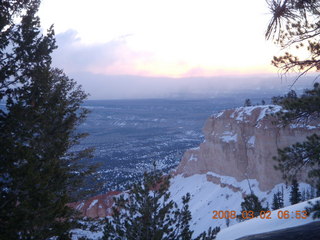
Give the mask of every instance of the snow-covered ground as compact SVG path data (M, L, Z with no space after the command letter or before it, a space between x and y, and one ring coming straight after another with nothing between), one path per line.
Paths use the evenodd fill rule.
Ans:
M308 201L300 203L287 207L277 210L271 212L271 219L262 219L258 217L253 219L236 224L228 228L222 229L218 234L216 240L231 240L235 239L249 235L267 232L288 228L293 227L300 226L314 221L310 216L305 219L298 219L296 213L300 211L304 211L308 205ZM279 211L287 211L290 217L287 219L281 219L277 216ZM309 201L312 202L319 201L320 198L316 198Z
M72 231L72 240L77 240L81 238L82 237L86 237L87 239L94 240L98 240L102 238L103 236L103 230L95 232L94 231L86 230L76 229Z
M243 200L243 194L250 194L250 188L257 195L259 199L263 201L263 206L265 207L269 204L270 208L273 198L273 194L283 189L284 195L284 202L285 206L290 205L289 200L289 196L290 188L286 188L285 184L278 184L270 191L264 192L259 189L259 183L254 179L245 180L238 182L235 178L227 176L222 176L212 172L205 174L198 174L188 177L184 177L180 175L174 177L171 181L170 191L172 200L180 204L182 196L189 192L191 195L191 199L189 203L189 208L192 214L192 219L190 225L191 229L195 232L193 236L198 236L201 232L206 231L210 227L214 227L218 226L222 228L226 228L226 219L212 219L213 211L236 211L236 214L240 214L241 207L240 205ZM300 183L300 192L310 187L308 184ZM236 219L230 219L230 226L238 223ZM208 180L212 177L221 184L214 183Z
M272 212L271 219L253 219L240 223L235 219L231 219L228 228L226 223L226 219L212 219L213 215L213 211L236 211L236 214L240 214L241 204L244 194L248 194L252 191L257 195L259 199L263 201L263 206L271 205L274 193L283 189L284 195L284 202L285 206L289 206L289 196L290 188L286 188L285 184L277 184L271 191L263 192L259 189L259 183L253 179L244 180L239 182L233 177L219 175L212 172L205 174L199 174L187 177L180 175L175 176L171 180L170 190L172 199L180 205L182 196L189 192L191 195L191 199L189 203L189 208L192 214L192 219L190 223L190 228L194 231L193 238L212 227L220 226L222 230L218 235L218 240L232 240L243 236L286 228L300 225L308 223L312 221L311 217L304 219L296 219L294 213L299 210L304 210L307 202L300 203L281 210L288 210L291 215L289 219L278 219L277 214L278 210ZM102 235L102 231L92 232L78 229L73 231L74 235L73 240L79 239L82 236L86 236L93 240L99 239ZM299 185L300 191L306 190L310 188L309 184L301 183Z

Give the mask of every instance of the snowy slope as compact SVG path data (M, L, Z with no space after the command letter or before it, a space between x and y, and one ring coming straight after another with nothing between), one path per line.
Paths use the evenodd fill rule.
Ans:
M298 226L303 225L314 221L311 216L306 219L298 219L293 216L296 211L301 211L305 210L305 207L308 206L308 201L306 201L301 203L297 204L281 209L272 212L271 219L264 219L256 218L243 222L234 225L228 228L222 229L218 234L216 240L230 240L235 239L249 235L267 232ZM279 211L284 211L288 209L290 216L288 219L279 219L277 215ZM309 201L314 202L320 199L320 197Z
M235 178L227 176L221 176L211 172L205 174L197 174L189 177L185 177L178 175L172 178L170 187L171 199L180 205L182 196L189 192L191 195L191 199L189 203L189 208L192 214L192 219L190 222L190 228L194 231L193 238L212 227L220 226L222 230L218 235L218 240L231 240L242 236L271 231L295 226L311 222L311 217L305 220L291 219L276 219L277 211L272 212L272 220L262 219L254 219L239 223L234 219L230 219L230 227L227 228L225 219L212 219L214 209L218 211L222 210L235 211L239 214L241 209L240 204L243 198L243 194L250 194L250 189L263 201L263 205L266 206L268 201L271 206L273 195L283 187L285 199L285 205L289 205L289 195L290 189L285 187L284 183L277 185L272 191L264 192L260 190L258 182L254 179L250 179L238 182ZM78 229L73 230L74 235L72 239L76 240L83 236L87 236L89 239L96 240L102 236L102 228L96 232L90 232L90 223L86 231ZM303 210L307 203L305 202L288 207L284 210L294 211L299 210ZM303 183L299 183L300 190L308 189L310 185ZM220 183L214 183L210 180L213 176Z
M250 194L250 187L255 194L263 201L263 205L267 207L267 201L271 207L274 192L275 193L283 188L285 200L285 206L289 205L289 196L290 188L285 188L285 184L278 184L273 190L266 192L261 191L259 188L259 184L256 180L252 179L245 180L238 182L235 178L227 176L222 176L211 172L206 174L198 174L188 177L184 177L181 175L175 176L171 181L170 190L172 199L179 204L181 201L182 196L189 192L191 195L191 199L189 203L189 208L192 214L192 219L190 225L191 228L194 232L194 237L205 231L210 227L214 227L218 226L222 228L226 227L226 219L212 219L213 214L212 211L235 211L239 215L241 207L240 205L243 200L243 194ZM304 183L299 183L300 190L309 188L309 185ZM208 181L212 176L220 180L219 184ZM239 223L234 219L230 219L230 226Z

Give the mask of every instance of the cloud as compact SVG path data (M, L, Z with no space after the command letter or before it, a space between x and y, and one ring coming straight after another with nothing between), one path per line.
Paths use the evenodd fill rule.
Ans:
M86 72L106 74L116 74L129 72L133 70L134 62L139 59L148 57L148 54L144 53L138 53L131 50L127 47L126 40L129 36L123 36L109 42L96 44L83 44L77 33L75 30L69 30L65 32L57 35L56 37L58 48L53 54L53 61L54 65L65 70L67 73L76 72Z
M85 91L91 94L91 99L119 99L142 98L166 98L171 97L196 98L222 96L231 95L236 92L254 92L259 88L262 93L269 92L278 93L286 91L288 84L281 84L278 76L267 74L247 74L249 71L240 72L233 69L229 71L224 68L219 68L211 69L196 63L194 66L186 61L177 61L164 62L155 55L148 52L139 51L135 51L130 48L128 43L131 36L124 36L105 43L84 44L78 36L77 32L73 30L69 30L56 36L58 48L53 55L53 65L63 69L68 75L76 80L83 85ZM171 75L180 77L165 77L169 71Z

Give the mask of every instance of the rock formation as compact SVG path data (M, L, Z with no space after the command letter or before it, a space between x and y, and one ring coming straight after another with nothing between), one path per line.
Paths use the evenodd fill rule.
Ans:
M263 200L271 203L273 194L280 189L278 184L283 183L280 172L273 169L276 162L271 158L277 154L277 149L285 147L304 140L308 136L314 133L320 133L320 122L313 122L308 125L300 123L292 124L285 127L275 124L275 117L271 115L281 110L281 106L269 105L263 106L243 107L223 111L212 116L207 120L203 129L205 140L199 147L186 151L172 178L170 189L173 200L179 202L184 194L190 191L192 198L189 205L193 216L192 225L195 230L197 225L202 226L195 232L204 230L212 226L211 217L202 218L210 213L214 209L223 210L240 209L241 198L252 190ZM94 197L84 201L69 204L81 212L83 216L94 218L104 217L110 215L114 197L121 192L109 192L106 194ZM300 177L304 180L306 176L303 173ZM302 185L307 189L307 185ZM287 198L290 193L286 193Z
M120 194L122 192L112 191L105 194L100 195L78 202L70 203L69 206L77 210L81 213L82 216L85 216L91 218L100 218L105 217L111 215L111 209L113 205L114 201L113 198Z
M271 115L281 110L281 106L271 105L263 105L265 106L242 107L230 110L226 110L212 116L207 120L203 129L205 140L198 148L188 150L184 155L175 173L176 175L181 174L185 177L191 176L195 174L204 174L208 172L213 172L225 176L231 176L235 178L239 181L246 179L256 179L259 183L259 188L263 191L270 190L277 184L283 182L280 172L273 169L276 162L271 158L277 155L277 149L291 145L295 143L304 141L306 137L314 133L320 133L320 126L319 122L313 122L308 125L298 123L289 125L284 127L274 123L275 117ZM303 181L307 177L303 173L301 177Z

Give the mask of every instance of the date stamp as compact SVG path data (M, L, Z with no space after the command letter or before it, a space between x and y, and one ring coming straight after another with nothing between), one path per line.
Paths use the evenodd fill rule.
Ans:
M230 211L224 210L226 211L218 211L214 210L213 213L212 219L235 219L239 217L246 220L247 219L251 219L256 217L262 219L270 219L274 218L281 219L307 219L308 217L308 213L307 211L303 211L295 210L297 211L281 210L276 211L278 212L265 211L261 211L257 213L255 213L252 211L243 211L239 214L235 211L234 210Z

